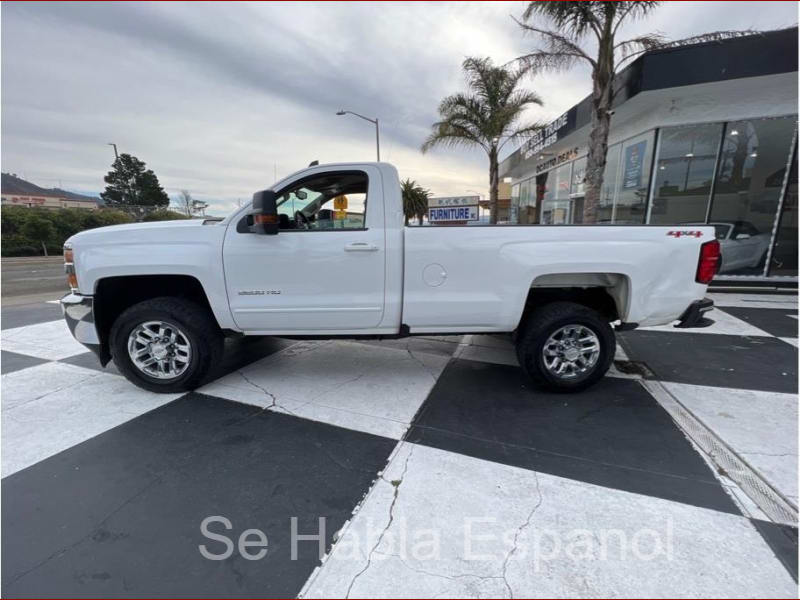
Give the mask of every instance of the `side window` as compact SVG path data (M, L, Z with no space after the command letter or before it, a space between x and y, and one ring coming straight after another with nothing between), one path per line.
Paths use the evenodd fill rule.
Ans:
M342 230L365 229L368 182L367 174L359 171L344 171L317 175L296 182L280 192L278 202L279 226L281 230Z

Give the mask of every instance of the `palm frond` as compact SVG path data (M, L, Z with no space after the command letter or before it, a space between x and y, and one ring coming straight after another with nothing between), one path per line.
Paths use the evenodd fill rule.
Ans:
M644 52L660 48L668 41L659 31L651 34L647 34L617 43L613 49L620 52L623 58L625 58L637 52Z
M499 140L508 136L508 132L514 130L526 107L543 104L540 96L533 91L520 89L520 83L526 74L526 67L497 66L488 58L469 57L462 64L469 92L458 93L445 97L438 106L439 120L433 124L431 132L420 148L424 153L437 146L478 146L488 153L497 148Z
M535 133L543 129L548 123L541 121L543 122L538 122L524 126L519 127L510 133L507 139L501 146L508 142L515 144L519 143L522 140L531 136Z
M580 39L591 30L598 36L601 25L599 15L602 11L604 2L569 1L546 1L531 1L522 15L523 20L527 21L532 17L537 14L549 20L569 37L575 40Z
M518 60L529 69L553 69L558 70L570 67L578 60L586 60L594 67L597 62L582 49L580 45L559 32L549 30L514 19L517 24L527 33L531 33L538 36L541 46Z

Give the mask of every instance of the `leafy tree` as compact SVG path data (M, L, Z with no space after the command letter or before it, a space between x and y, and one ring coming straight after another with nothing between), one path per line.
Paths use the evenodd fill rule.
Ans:
M498 176L498 153L508 141L515 141L534 132L542 126L538 123L523 125L519 123L525 108L534 105L543 105L540 97L533 91L519 89L519 85L526 71L526 67L495 66L490 58L472 58L465 59L462 65L470 91L451 95L442 100L438 109L441 120L433 124L431 133L422 146L422 151L426 152L437 145L452 146L476 146L482 148L489 158L490 208L490 222L497 223Z
M189 191L187 190L181 190L180 194L177 201L178 206L179 210L187 216L191 217L194 205L194 201Z
M583 60L590 65L592 76L592 109L585 183L584 223L596 222L606 160L611 114L615 92L613 76L632 59L648 51L702 42L717 41L754 33L750 31L719 31L671 41L656 32L617 42L616 37L621 26L648 15L661 3L650 1L545 1L530 1L519 24L525 32L533 34L539 42L533 51L518 58L520 64L534 71L545 69L564 70Z
M128 154L122 153L114 162L111 171L105 176L104 181L108 184L104 192L99 195L111 206L122 205L154 206L165 207L169 205L169 198L160 185L157 177L152 170L146 168L146 164L137 158Z
M416 217L420 226L422 225L424 216L427 212L430 192L420 186L413 180L407 179L401 182L401 188L405 221L407 227L411 218Z
M159 209L151 212L142 218L142 222L173 220L182 220L192 218L181 212L165 209Z
M53 210L15 206L5 206L0 213L0 221L2 229L2 256L31 256L41 254L40 244L44 240L47 253L59 253L66 239L80 231L102 226L133 222L132 217L120 211L106 208L98 210L89 210L74 208L65 208ZM50 224L53 232L47 232L47 227L37 222L42 220ZM33 225L25 225L30 220L36 221Z
M20 230L21 234L30 240L38 242L41 244L44 256L48 256L47 248L47 244L55 234L55 229L52 223L48 220L39 215L31 215L23 224Z

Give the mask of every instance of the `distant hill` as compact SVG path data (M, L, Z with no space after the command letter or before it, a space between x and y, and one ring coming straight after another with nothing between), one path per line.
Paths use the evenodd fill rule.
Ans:
M100 203L100 198L75 193L57 188L43 188L10 173L2 173L0 184L0 193L5 194L13 194L27 196L36 196L66 198L72 200Z

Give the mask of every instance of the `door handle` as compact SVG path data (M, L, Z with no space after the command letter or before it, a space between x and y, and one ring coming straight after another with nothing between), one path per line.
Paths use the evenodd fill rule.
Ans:
M345 245L344 250L348 252L373 252L378 250L378 246L369 243L363 242L353 242Z

